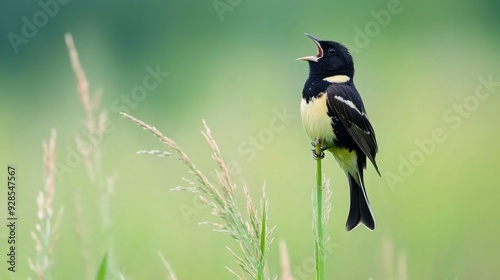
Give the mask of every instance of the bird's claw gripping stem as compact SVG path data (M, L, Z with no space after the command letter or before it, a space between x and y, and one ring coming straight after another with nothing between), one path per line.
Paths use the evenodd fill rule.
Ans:
M316 146L321 142L317 139L315 141L311 142L311 144L313 147L312 151L314 160L323 159L325 155L324 152L324 151L328 149L330 147L322 146L321 146L320 150L322 151L318 154L316 150Z
M320 151L322 152L318 155L316 152L316 150L314 147L312 150L313 158L314 160L323 159L325 155L323 151Z

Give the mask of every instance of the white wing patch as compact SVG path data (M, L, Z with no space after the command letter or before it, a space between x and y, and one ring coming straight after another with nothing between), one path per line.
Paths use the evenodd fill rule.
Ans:
M350 107L350 108L354 110L359 114L363 116L366 116L365 113L360 111L355 105L352 101L343 99L341 96L334 96L335 99L345 104Z
M368 118L365 113L360 111L352 101L343 99L341 96L334 96L335 99L345 104L356 112L361 115L361 117L368 119ZM370 135L371 133L372 132L362 129L357 125L355 126L366 134ZM352 123L352 121L348 121L351 123ZM354 175L353 177L355 178Z

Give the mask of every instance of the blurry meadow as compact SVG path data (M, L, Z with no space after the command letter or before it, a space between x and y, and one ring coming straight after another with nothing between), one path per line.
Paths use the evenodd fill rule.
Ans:
M372 232L361 226L348 234L344 227L349 205L347 179L330 154L323 161L323 174L332 181L332 212L327 232L331 238L327 246L326 279L457 279L497 279L500 272L500 225L497 214L500 210L500 183L498 158L500 91L500 3L492 1L431 1L389 0L365 2L301 1L280 2L247 0L116 2L61 0L24 2L5 0L0 2L0 136L2 180L0 195L0 279L39 279L32 269L38 256L35 224L45 227L48 213L40 214L40 203L51 199L52 223L58 229L49 236L56 241L46 249L53 264L47 279L94 279L105 254L113 273L109 279L168 279L169 273L159 253L167 260L178 279L236 279L225 267L239 270L226 246L238 249L237 242L199 222L219 222L193 193L170 190L188 184L182 177L193 179L187 168L173 158L137 153L146 150L172 151L152 135L118 113L123 112L143 120L174 140L208 178L216 178L212 151L201 132L206 121L236 184L235 197L242 212L246 208L243 186L247 186L257 207L265 183L270 227L275 226L267 260L268 275L281 279L280 241L286 242L293 279L314 279L311 194L315 184L315 163L311 158L310 141L303 130L300 118L301 91L308 73L307 64L294 59L317 52L315 46L303 33L344 43L352 50L356 69L355 81L376 131L380 153L376 156L382 177L369 165L364 179L378 228ZM16 272L8 272L7 166L11 165L17 167L17 199ZM71 33L89 88L90 99L82 104L82 84L78 83L65 40L66 33ZM50 155L55 155L55 167L50 167ZM103 128L104 134L91 133Z

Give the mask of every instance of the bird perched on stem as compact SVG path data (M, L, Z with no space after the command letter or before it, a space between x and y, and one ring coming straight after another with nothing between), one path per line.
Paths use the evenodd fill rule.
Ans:
M350 190L350 209L345 230L350 231L361 223L371 230L375 230L375 223L366 192L363 177L363 171L366 167L366 157L371 161L379 175L380 175L375 159L378 148L374 131L366 112L361 97L354 84L354 63L351 55L345 46L337 42L320 40L310 35L306 34L315 44L318 51L318 55L302 57L297 60L309 61L309 76L304 85L301 106L302 121L306 132L313 141L313 147L319 142L322 151L327 150L332 153L341 167L345 171L348 178ZM313 148L313 155L315 159L324 157L324 153L318 154Z

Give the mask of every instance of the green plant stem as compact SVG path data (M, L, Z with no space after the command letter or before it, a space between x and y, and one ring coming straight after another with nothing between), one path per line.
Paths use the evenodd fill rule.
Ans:
M258 280L260 280L264 278L264 264L266 248L266 205L264 201L262 207L262 220L260 244L261 256L260 255L259 265Z
M323 223L322 219L323 215L323 191L322 176L321 157L318 156L316 160L317 165L316 176L317 185L315 199L316 197L316 216L315 214L316 222L316 243L315 241L316 249L316 280L325 280L324 267L324 246L323 227ZM315 148L317 156L322 153L321 146L321 141L317 140Z

